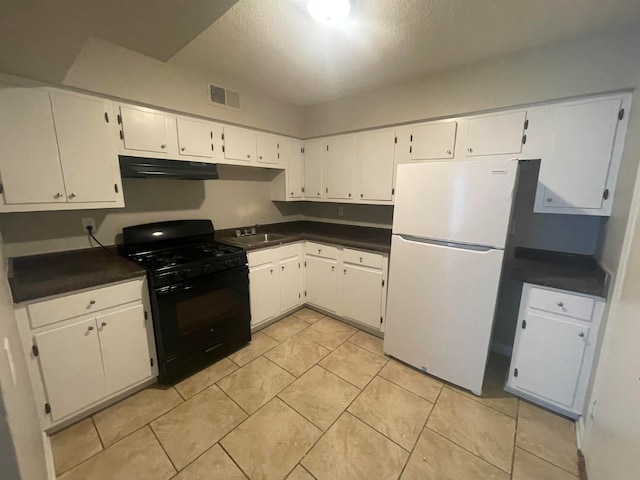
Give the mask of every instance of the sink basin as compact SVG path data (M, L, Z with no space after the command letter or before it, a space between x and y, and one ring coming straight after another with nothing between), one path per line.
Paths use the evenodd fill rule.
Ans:
M237 237L228 237L223 239L224 241L238 245L245 246L254 246L259 244L282 240L283 240L289 237L286 235L271 233L261 233L259 234L248 235Z

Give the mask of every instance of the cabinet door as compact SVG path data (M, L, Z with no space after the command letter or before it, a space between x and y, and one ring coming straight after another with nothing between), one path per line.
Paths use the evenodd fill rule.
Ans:
M621 107L621 99L610 99L556 106L552 112L552 130L554 134L553 142L548 155L542 160L539 179L540 188L544 188L542 205L544 210L551 211L555 208L571 207L575 208L598 209L602 207L604 196L618 123L618 114Z
M35 335L35 341L39 351L39 361L48 400L51 407L51 414L54 421L61 419L89 405L106 396L106 388L99 342L95 319L91 319Z
M278 137L273 135L258 133L256 135L257 157L257 162L259 163L273 165L278 165L280 162L279 148L280 146Z
M97 323L107 388L109 394L114 393L152 376L151 358L148 345L148 335L147 322L144 315L144 309L142 304L119 311L97 317Z
M296 198L303 198L303 166L302 143L294 140L284 139L281 143L285 161L287 166L286 174L286 192L287 198L295 199Z
M318 306L330 311L335 311L337 299L336 296L336 261L328 260L306 256L306 278L307 300L310 303Z
M250 294L251 326L255 327L267 320L277 315L280 311L280 290L278 276L277 266L271 263L258 267L250 270L249 280Z
M280 311L283 312L292 308L302 303L303 279L303 272L301 266L301 260L299 256L289 258L279 261L280 297Z
M66 202L66 197L50 101L49 93L43 90L22 88L2 88L0 92L0 150L2 157L0 167L5 204L20 204Z
M537 314L527 313L525 329L519 324L518 338L514 347L514 355L511 366L510 378L512 383L516 388L567 407L573 404L585 349L589 334L589 328ZM518 372L516 377L515 368Z
M366 200L390 201L392 197L395 143L395 130L379 130L377 131L360 133L356 136L357 168L359 172L359 199Z
M115 187L117 180L115 172L117 168L117 143L107 122L107 113L110 109L110 103L101 99L51 93L51 101L61 162L64 173L64 179L68 201L75 203L98 202L115 202L118 198Z
M224 126L224 155L226 159L247 162L251 162L255 161L256 153L256 136L255 132L246 129Z
M322 142L319 140L312 140L304 143L304 198L315 198L320 199L322 196L323 181L322 162Z
M371 270L345 264L338 276L338 297L339 313L349 318L367 325L376 329L380 329L381 325L382 291L382 284L383 276L382 271Z
M146 151L160 153L167 153L168 135L165 119L165 115L159 112L141 108L125 106L120 106L120 112L121 116L124 147L127 150Z
M206 122L197 121L179 118L177 120L178 150L179 155L184 156L211 158L213 153L212 147L213 137L212 129L210 124Z
M326 139L322 143L322 166L325 191L326 197L330 199L347 200L352 199L354 188L355 142L355 135L345 135Z
M500 155L503 154L516 154L521 152L526 115L525 111L508 113L472 118L468 121L467 142L467 151L465 152L467 156Z
M412 161L453 158L457 128L457 122L440 122L436 123L427 123L414 126L411 131L410 138L410 157Z

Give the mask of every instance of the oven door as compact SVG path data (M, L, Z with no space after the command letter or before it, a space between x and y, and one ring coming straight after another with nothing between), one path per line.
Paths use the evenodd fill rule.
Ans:
M161 380L174 381L191 373L249 342L251 338L248 275L248 268L243 266L238 268L193 279L182 283L155 289L152 298L153 311Z

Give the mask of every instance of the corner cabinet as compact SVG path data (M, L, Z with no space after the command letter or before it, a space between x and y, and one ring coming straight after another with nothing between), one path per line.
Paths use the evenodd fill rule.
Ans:
M118 162L115 121L110 114L112 110L112 103L99 98L47 89L7 87L0 90L0 150L3 156L0 172L2 180L2 202L0 212L124 207L124 203Z
M565 415L576 418L583 414L587 386L590 375L596 341L605 303L603 299L571 292L525 284L523 291L510 370L506 390Z
M105 404L109 400L153 380L157 375L155 342L152 323L149 313L145 279L130 281L17 306L16 314L36 398L42 404L41 421L45 429L78 417Z
M534 211L538 213L563 213L606 216L610 215L626 131L628 114L631 99L630 95L617 95L559 104L551 106L548 119L550 134L541 164Z

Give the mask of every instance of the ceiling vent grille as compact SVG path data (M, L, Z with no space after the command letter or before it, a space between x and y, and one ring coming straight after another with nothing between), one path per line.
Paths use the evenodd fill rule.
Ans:
M236 109L240 109L240 96L238 92L232 91L216 85L210 84L208 85L209 96L208 94L209 103L216 105L225 106Z

